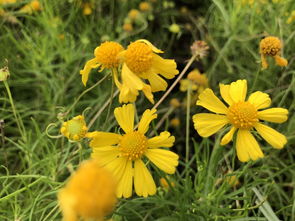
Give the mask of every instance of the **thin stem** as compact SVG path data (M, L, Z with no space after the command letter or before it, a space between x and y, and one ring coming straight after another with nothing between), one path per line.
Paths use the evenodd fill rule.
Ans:
M108 109L103 128L105 128L109 118L112 105L113 101L113 98L112 100L111 98ZM118 74L116 73L112 73L112 80L111 91L111 95L110 97L112 98L114 93L114 74ZM115 69L111 70L114 72L117 72L117 70Z
M255 87L257 83L260 71L260 68L259 68L255 75L254 81L251 88L250 93L252 93L255 88Z
M160 99L153 107L152 109L156 109L164 100L169 94L181 79L184 75L195 59L196 59L197 55L193 55L190 59L189 61L185 67L177 78L174 82L170 87Z
M187 164L189 160L189 134L190 128L189 130L190 126L190 113L191 97L191 91L192 83L193 82L189 81L187 92L187 105L186 110L187 108L186 113L186 148L185 163Z

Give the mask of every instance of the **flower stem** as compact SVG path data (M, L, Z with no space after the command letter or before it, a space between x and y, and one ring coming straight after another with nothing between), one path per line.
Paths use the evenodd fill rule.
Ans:
M190 80L188 85L187 92L187 99L186 116L186 148L185 163L188 164L189 158L189 149L190 151L189 144L189 140L190 124L190 113L191 97L191 93L192 83Z
M107 120L105 120L103 128L105 128L109 118L112 105L113 101L113 99L111 99L109 103L109 106L107 112L106 118L105 119ZM110 98L113 98L114 92L114 74L116 73L113 73L112 76L112 81L111 90L111 94ZM118 70L114 69L111 71L118 72L116 71Z

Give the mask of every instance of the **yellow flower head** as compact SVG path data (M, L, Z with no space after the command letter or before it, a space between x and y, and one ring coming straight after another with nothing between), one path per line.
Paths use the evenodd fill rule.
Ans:
M139 5L139 9L144 12L152 10L151 9L151 5L147 2L141 2Z
M34 0L24 6L19 10L19 12L31 14L35 11L40 11L42 10L40 2L38 0Z
M84 69L79 72L82 76L82 81L85 86L88 80L89 74L92 68L94 68L101 67L100 71L104 70L106 68L110 69L118 67L120 63L118 58L118 54L124 50L123 45L122 47L119 43L108 41L107 41L98 46L94 51L94 56L96 57L86 62Z
M175 107L173 108L177 108L180 107L181 103L180 102L177 98L172 98L170 101L170 106Z
M197 94L200 94L206 88L208 88L208 79L206 75L207 74L201 74L199 70L197 69L195 69L188 74L187 79L184 79L180 81L180 91L184 92L188 90L188 87L190 83L191 85L191 89L192 91L196 91L197 89Z
M17 0L0 0L0 5L11 4L16 3Z
M131 9L128 14L128 18L132 20L133 21L137 19L138 19L138 18L140 14L140 12L136 9Z
M87 133L88 128L87 127L83 116L81 115L79 115L75 117L68 121L64 122L60 130L61 134L68 138L69 139L74 141L78 141L85 137Z
M133 29L133 27L131 23L125 23L123 26L123 30L127 32L131 32Z
M266 140L269 144L275 148L280 149L286 144L287 140L285 136L268 126L262 123L262 121L267 121L277 123L282 123L286 121L288 117L288 110L283 108L274 108L264 109L270 106L271 100L268 94L258 91L251 94L247 100L245 100L247 91L247 80L239 80L228 85L220 84L220 93L225 102L229 105L228 107L216 97L211 89L207 88L200 95L197 104L217 114L206 113L196 114L193 116L194 126L198 133L203 137L208 137L215 133L228 124L231 125L230 129L223 137L221 141L221 145L226 145L231 141L235 132L237 131L236 150L239 161L245 162L250 160L256 160L264 156L256 140L250 132L255 129L262 138Z
M180 119L178 118L174 118L170 120L170 125L175 128L177 128L180 124Z
M158 136L151 138L146 137L145 135L149 128L150 122L157 117L156 110L146 110L143 114L136 131L134 128L135 107L131 104L116 108L113 112L118 123L125 133L123 135L107 132L98 132L98 131L90 133L87 136L92 139L89 146L93 149L92 158L97 159L101 165L111 171L118 180L117 196L127 198L131 196L133 183L137 195L145 197L156 193L156 186L152 177L143 160L144 156L146 158L163 171L169 174L175 173L176 167L178 164L178 155L169 150L161 149L161 147L167 148L172 147L175 140L174 136L171 136L169 132L165 131Z
M286 22L287 24L291 24L294 20L295 22L295 10L293 10L288 18Z
M282 44L279 38L271 36L265 38L260 41L260 51L262 63L262 68L265 69L268 67L268 62L267 64L266 56L270 56L274 58L276 62L277 65L282 66L287 66L288 62L288 61L280 56L281 52Z
M92 14L92 6L90 2L87 2L83 4L82 7L83 11L83 15L88 15Z
M141 39L134 42L130 44L126 50L120 54L124 62L123 64L121 76L122 83L119 81L118 76L115 75L115 82L120 91L119 100L121 103L134 102L139 93L138 91L142 90L145 95L151 103L154 103L153 96L152 92L165 91L168 85L167 83L159 74L168 79L171 79L180 72L176 68L176 64L174 60L170 59L164 59L160 57L157 53L164 53L152 45L149 41ZM149 80L150 85L147 84L140 79Z
M96 161L92 160L89 160L82 163L79 168L70 178L64 189L61 189L58 195L59 204L63 214L64 221L76 221L80 220L79 218L95 220L103 220L103 217L112 211L117 201L115 193L116 191L116 184L114 179L111 173L104 168L100 167Z
M172 188L173 186L174 188L175 184L170 178L166 177L164 178L163 176L159 181L161 186L166 189L169 190L171 184ZM169 183L167 181L168 179ZM170 186L169 184L170 182Z

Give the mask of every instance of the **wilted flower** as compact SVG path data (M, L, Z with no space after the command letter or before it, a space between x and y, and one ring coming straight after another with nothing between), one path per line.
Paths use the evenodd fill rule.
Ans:
M209 47L205 41L201 41L199 40L200 41L196 41L190 46L192 54L196 56L196 59L201 59L207 56L209 48Z

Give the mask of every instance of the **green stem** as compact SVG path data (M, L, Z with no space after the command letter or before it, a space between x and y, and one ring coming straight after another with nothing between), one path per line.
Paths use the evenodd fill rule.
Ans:
M105 120L103 128L105 128L109 118L112 105L113 101L113 99L111 99L109 105L107 112L106 118L105 119L107 120ZM118 73L112 73L112 81L111 92L111 96L109 97L113 98L114 90L114 75ZM114 72L117 72L117 70L115 69L111 70Z
M257 83L260 71L260 68L259 68L255 75L254 81L251 88L250 93L252 93L255 88L255 87Z
M188 164L189 158L189 135L190 129L189 131L190 127L190 113L191 97L191 88L192 84L190 80L189 82L187 92L187 99L186 116L186 148L185 163Z

